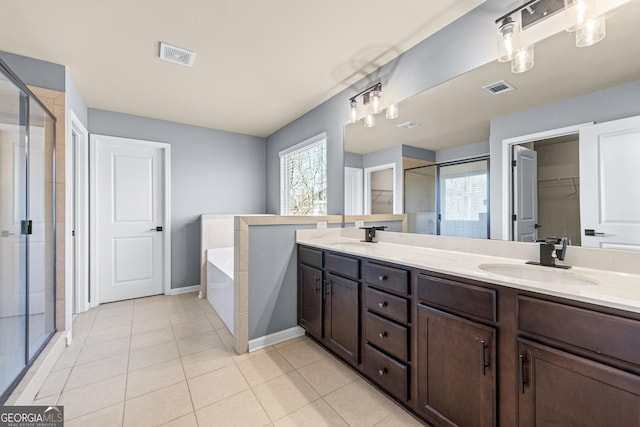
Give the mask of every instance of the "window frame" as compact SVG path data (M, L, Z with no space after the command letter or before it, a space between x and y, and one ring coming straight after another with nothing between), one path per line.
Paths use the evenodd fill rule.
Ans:
M326 131L305 140L279 152L280 170L280 215L317 216L322 216L327 215L327 195L328 191L327 178L328 173L327 160L327 136ZM290 188L290 180L287 178L289 169L288 166L293 156L305 153L320 146L322 150L324 167L324 186L325 200L324 213L298 214L291 212Z

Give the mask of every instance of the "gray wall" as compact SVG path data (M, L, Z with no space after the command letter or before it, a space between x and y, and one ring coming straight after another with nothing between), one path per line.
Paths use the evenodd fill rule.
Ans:
M640 115L640 80L626 84L557 102L537 108L491 120L490 125L491 163L490 174L491 238L500 239L508 237L502 235L502 214L503 210L502 189L503 179L510 179L502 176L502 140L509 138L589 122L604 122L633 116Z
M313 223L302 225L286 225L250 226L248 239L249 249L249 340L254 339L295 327L297 323L297 257L295 231L299 229L312 229L317 227ZM402 232L402 221L389 221L385 222L365 223L369 225L383 225L388 227L388 231ZM330 228L340 227L340 224L328 224Z
M65 67L61 65L0 51L0 57L25 84L63 92L65 91Z
M402 157L407 157L415 159L423 160L428 161L436 161L436 153L432 151L403 144L401 151Z
M435 159L436 163L442 163L460 160L482 156L488 156L490 153L490 141L483 141L485 142L476 143L444 150L438 151L435 154Z
M344 166L347 167L358 168L362 169L363 167L363 156L360 154L353 153L349 152L345 152L344 155Z
M66 76L66 107L67 111L72 110L76 116L84 126L88 130L88 108L69 72L67 69Z
M383 84L383 97L387 103L397 102L496 59L495 36L495 19L519 3L514 1L498 0L488 0L487 2L417 45L394 60L273 134L267 138L267 213L279 214L279 152L323 131L327 131L328 201L328 214L339 214L343 212L344 195L343 172L343 127L348 121L348 99L374 81L381 80Z
M204 214L248 214L265 213L265 140L261 138L180 124L101 110L89 109L89 133L171 143L172 208L172 289L200 284L200 234L199 215Z

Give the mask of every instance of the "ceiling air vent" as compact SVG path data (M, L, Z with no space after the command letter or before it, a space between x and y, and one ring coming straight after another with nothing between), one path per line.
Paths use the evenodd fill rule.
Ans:
M416 128L414 127L420 126L419 124L411 121L407 121L396 126L399 128L408 129Z
M517 89L512 85L504 80L499 81L483 87L481 88L490 94L495 95Z
M195 57L195 52L190 50L167 44L168 43L160 42L160 58L167 61L175 63L181 65L191 67L193 64Z

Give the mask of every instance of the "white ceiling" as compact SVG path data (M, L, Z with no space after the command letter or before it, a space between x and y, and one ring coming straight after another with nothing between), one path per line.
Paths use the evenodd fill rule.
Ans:
M485 0L440 0L436 2L420 0L328 0L313 2L297 0L182 0L117 0L103 1L81 0L12 0L4 2L0 16L0 50L66 65L87 104L91 107L252 135L267 136L339 92L480 4ZM158 59L159 41L196 51L194 67L188 68Z
M375 128L364 128L362 121L345 127L345 151L362 154L373 152L398 144L404 144L436 151L489 140L489 120L495 118L632 81L640 79L640 45L637 41L637 27L640 20L640 1L635 0L607 14L607 35L604 40L594 46L581 48L575 46L574 34L563 31L537 44L535 48L535 65L533 69L521 74L512 74L508 63L493 62L414 96L400 103L399 118L395 120L386 120L383 114L379 115ZM499 95L492 95L482 91L482 87L504 79L518 89ZM421 125L409 130L397 128L398 124L413 120Z

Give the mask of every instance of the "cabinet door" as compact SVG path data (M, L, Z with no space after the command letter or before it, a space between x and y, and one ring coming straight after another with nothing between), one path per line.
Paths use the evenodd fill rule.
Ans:
M322 339L322 305L323 301L322 278L322 270L317 269L303 264L299 264L298 303L298 323L310 334L318 339Z
M588 427L615 426L619 427L640 426L640 377L566 352L524 340L518 340L520 360L519 409L519 426L565 426Z
M418 398L419 408L435 425L450 426L492 426L496 424L496 370L495 329L419 304L417 309L418 315L418 358L417 362L418 376Z
M359 286L358 282L342 278L338 276L328 273L325 288L325 327L324 332L327 346L346 359L357 365L359 356L358 348L359 340L358 304Z

